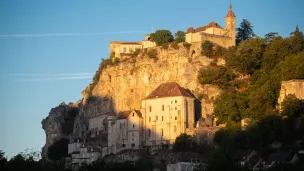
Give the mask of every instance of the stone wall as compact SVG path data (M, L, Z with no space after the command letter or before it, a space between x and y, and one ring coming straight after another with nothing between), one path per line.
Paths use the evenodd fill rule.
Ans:
M281 104L285 98L288 94L295 94L296 97L300 99L304 99L304 80L291 80L287 81L282 81L280 92L280 94L278 100L278 106L279 110L281 108Z

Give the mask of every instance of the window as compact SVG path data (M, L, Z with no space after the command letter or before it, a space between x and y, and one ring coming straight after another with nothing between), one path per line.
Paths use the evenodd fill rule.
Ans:
M133 123L133 127L134 129L134 125Z
M134 118L134 114L133 112L133 116Z
M164 136L164 132L162 128L161 130L161 136L163 137Z
M177 117L175 117L175 120L177 120Z
M148 129L148 136L151 137L151 131L152 130Z
M126 48L123 48L123 53L127 52L126 51Z
M151 117L149 117L149 122L151 122Z
M177 103L177 100L175 100L175 103Z
M164 118L162 115L162 120L163 122Z
M158 116L156 114L156 120L158 120Z
M153 107L149 106L149 111L152 112L152 108Z
M177 110L177 107L175 107L175 110Z
M164 111L164 105L162 105L162 111Z

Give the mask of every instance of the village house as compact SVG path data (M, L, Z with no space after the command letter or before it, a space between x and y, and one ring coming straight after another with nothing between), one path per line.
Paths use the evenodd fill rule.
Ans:
M192 171L196 169L198 167L203 167L205 166L202 160L202 156L199 155L195 153L187 152L179 152L172 158L171 159L167 165L167 171Z

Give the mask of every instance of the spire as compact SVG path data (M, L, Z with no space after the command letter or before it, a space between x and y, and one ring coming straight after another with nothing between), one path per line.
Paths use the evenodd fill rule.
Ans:
M230 0L230 2L229 9L227 14L226 17L226 18L229 17L236 17L233 11L232 10L232 4Z

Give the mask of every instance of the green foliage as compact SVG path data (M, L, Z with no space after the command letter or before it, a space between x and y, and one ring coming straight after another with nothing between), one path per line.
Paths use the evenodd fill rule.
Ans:
M234 122L238 122L243 118L247 117L249 113L245 110L248 108L248 98L245 93L238 92L234 90L224 91L219 97L218 96L214 103L214 113L213 113L218 119L217 123L224 123L234 121Z
M53 160L59 160L68 153L68 145L69 141L65 139L61 139L57 141L52 145L48 148L48 154L47 154L50 159Z
M290 117L296 117L302 115L304 115L304 103L293 94L291 94L286 96L281 105L282 105L282 109L281 114Z
M172 48L178 50L179 49L178 42L174 41L169 45L172 47Z
M113 61L114 61L116 57L115 56L115 52L111 52L110 56L110 60Z
M162 49L166 49L166 51L169 47L169 44L167 43L165 43L161 45Z
M304 50L304 41L303 32L300 31L298 26L297 25L295 31L291 33L292 36L290 38L291 44L292 46L290 47L292 52L295 54Z
M276 69L277 72L281 72L280 73L282 80L300 79L304 79L304 52L302 52L295 55L293 55L285 57L285 61L281 61L278 65Z
M214 53L213 50L213 46L214 46L213 42L212 42L208 40L204 41L203 41L201 45L201 50L202 48L201 54L208 57L212 57Z
M229 59L228 64L229 66L242 73L249 74L253 74L255 70L259 69L261 67L261 63L265 46L265 41L264 39L256 38L252 38L241 42L238 48L237 47L237 51L233 57Z
M221 46L216 46L215 51L215 56L222 56L226 53L227 49Z
M158 30L154 33L150 34L150 40L156 43L158 46L162 46L163 44L172 42L174 39L174 38L170 31L168 30Z
M176 32L175 35L175 40L174 41L178 43L186 41L185 40L185 36L186 36L185 32L184 32L180 30Z
M156 49L149 49L147 53L148 57L150 58L157 59L157 57L158 53Z
M265 39L267 44L269 44L274 38L278 36L278 33L276 32L272 32L265 34L264 39Z
M235 75L232 70L227 68L223 66L219 66L221 67L214 67L204 68L200 69L199 73L198 74L198 79L199 83L204 84L214 84L224 88L228 87L230 81L234 79L235 77Z
M184 133L185 134L182 134L177 137L176 138L175 142L173 146L173 150L176 151L180 151L178 152L185 151L189 150L192 146L194 142L193 141L191 136Z
M236 42L238 45L241 41L246 40L250 38L255 36L255 35L252 28L253 28L253 27L250 22L246 19L242 19L244 20L240 23L240 27L238 28L237 29Z
M190 43L184 42L183 45L185 47L189 50L191 46L191 44Z

